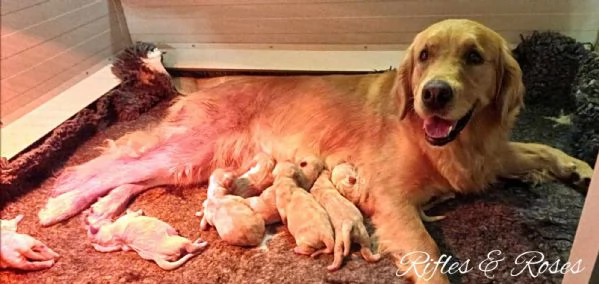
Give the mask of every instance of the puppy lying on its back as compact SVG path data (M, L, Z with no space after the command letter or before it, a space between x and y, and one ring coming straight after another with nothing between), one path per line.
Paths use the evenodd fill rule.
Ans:
M119 218L113 223L109 221L105 221L101 224L90 225L88 229L88 234L93 246L97 251L104 252L111 252L121 250L127 251L131 249L137 252L142 258L155 261L159 267L165 270L172 270L178 268L194 256L203 251L207 244L199 239L193 242L178 235L177 231L168 224L156 218L144 216L142 210L135 211L127 210L127 214Z

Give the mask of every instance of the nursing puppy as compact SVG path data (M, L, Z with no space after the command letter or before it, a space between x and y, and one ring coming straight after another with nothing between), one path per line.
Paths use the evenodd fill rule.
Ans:
M348 163L341 163L334 167L331 172L331 176L330 180L340 194L345 198L355 204L359 201L361 187L360 184L355 167ZM424 211L455 197L454 193L450 193L445 196L440 197L422 206L420 211L420 215L423 221L428 222L435 222L446 218L443 216L428 216Z
M329 216L325 210L307 190L299 186L298 180L304 178L303 174L298 166L289 162L279 162L273 171L275 178L274 184L268 190L272 188L275 192L275 204L281 220L287 227L290 233L295 238L296 246L293 251L298 254L308 255L315 257L321 254L333 253L334 249L334 232Z
M313 153L325 160L328 170L344 161L356 166L364 184L357 202L362 212L371 217L379 240L379 248L396 257L396 263L415 283L448 283L448 278L437 270L422 278L416 273L424 270L425 264L415 264L414 256L407 252L424 251L434 260L441 256L438 247L425 228L420 217L420 207L432 197L452 193L482 192L500 177L519 178L536 182L555 180L567 182L584 191L588 186L592 172L589 165L554 148L542 144L509 142L509 135L523 103L523 87L521 71L506 42L499 34L479 23L470 20L452 19L434 23L415 37L398 69L377 74L355 75L268 77L240 76L218 81L207 88L178 99L163 122L151 130L132 133L116 141L117 147L144 144L140 149L107 152L97 158L66 171L57 178L53 195L39 214L41 224L50 225L66 219L85 209L100 196L123 184L183 184L206 181L214 168L230 166L236 168L250 161L255 153L264 152L276 159L296 162L306 153Z
M259 195L268 187L273 183L274 178L272 175L272 171L275 166L275 161L268 155L264 153L259 153L252 159L252 167L246 172L237 178L235 180L232 187L232 194L244 197L250 197Z
M265 223L261 215L255 212L248 201L242 197L229 194L234 183L235 178L233 174L223 169L216 169L210 177L207 197L203 204L203 210L198 212L195 215L201 217L200 229L207 230L210 226L214 226L222 240L232 245L243 246L255 246L260 244L264 237L265 231Z
M360 211L348 200L343 197L337 190L331 180L331 172L325 169L316 180L310 192L318 202L323 206L331 221L335 233L334 262L327 268L332 271L339 269L342 264L344 256L348 256L350 251L352 242L356 242L361 246L360 253L365 260L371 262L375 262L380 259L380 255L372 253L370 236L365 227L363 217Z

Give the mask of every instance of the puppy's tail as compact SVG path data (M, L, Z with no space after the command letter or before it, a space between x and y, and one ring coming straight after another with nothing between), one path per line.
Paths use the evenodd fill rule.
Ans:
M159 267L165 270L173 270L179 268L189 260L195 256L201 253L208 243L204 242L200 242L198 239L196 242L189 244L186 248L187 254L178 260L173 262L162 259L155 259L156 262Z
M176 269L180 267L193 257L197 255L198 254L187 254L178 260L173 262L161 259L155 259L155 261L159 267L165 270L172 270Z

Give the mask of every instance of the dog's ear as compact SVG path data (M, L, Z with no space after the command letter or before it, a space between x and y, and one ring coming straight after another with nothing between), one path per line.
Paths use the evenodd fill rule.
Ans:
M397 73L397 79L395 83L394 91L397 97L399 109L399 115L400 119L404 119L411 105L411 101L413 96L413 92L411 80L412 76L412 71L414 66L413 57L413 48L411 45L407 50L401 63L398 68Z
M499 57L497 64L497 81L495 102L502 125L506 127L511 127L515 121L516 117L521 109L524 105L523 99L525 90L522 79L522 72L518 63L512 55L507 43L503 42L501 48Z

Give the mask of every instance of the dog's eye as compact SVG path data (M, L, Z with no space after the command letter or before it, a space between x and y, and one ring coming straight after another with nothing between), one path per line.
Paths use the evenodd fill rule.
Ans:
M483 64L484 60L479 52L475 50L471 50L466 54L466 58L465 58L467 63L473 65Z
M427 60L429 55L427 49L423 49L420 53L419 56L419 60L422 62Z

